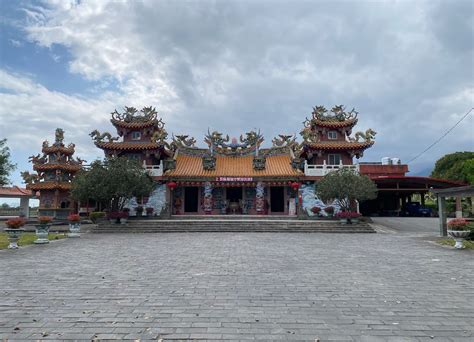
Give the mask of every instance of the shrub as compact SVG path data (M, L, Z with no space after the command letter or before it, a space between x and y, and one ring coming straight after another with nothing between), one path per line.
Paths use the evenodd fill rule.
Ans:
M141 214L144 210L143 206L138 206L135 208L136 212Z
M69 222L78 222L80 221L80 217L79 214L70 214L67 218Z
M106 213L104 212L91 212L89 215L90 220L94 223L95 223L100 219L105 217L106 215Z
M108 215L108 219L116 219L120 218L120 213L116 211L111 211L113 212L109 212Z
M334 207L330 206L326 207L325 206L324 210L327 214L331 214L330 215L334 213Z
M146 210L147 215L151 215L154 211L154 208L150 207L147 207Z
M355 219L360 217L361 216L359 213L352 211L343 211L336 214L336 217L343 219Z
M47 224L52 222L53 218L49 216L39 216L37 219L37 221L41 224Z
M5 223L9 229L18 229L23 226L24 226L26 222L23 218L17 217L19 218L13 218L6 221Z

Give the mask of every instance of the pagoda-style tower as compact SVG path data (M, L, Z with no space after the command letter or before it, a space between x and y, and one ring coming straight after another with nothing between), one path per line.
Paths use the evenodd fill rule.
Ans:
M94 140L96 146L103 150L106 157L119 157L123 156L136 159L148 169L151 176L162 176L162 160L170 154L165 148L167 146L166 139L168 134L164 128L164 124L162 120L158 118L155 108L151 107L145 107L139 111L135 108L131 107L125 107L124 113L118 113L117 110L111 113L112 117L111 122L116 129L119 137L113 137L110 133L106 132L101 134L97 129L89 134ZM120 136L123 141L118 141Z
M66 218L69 214L75 210L75 204L70 197L71 183L74 176L82 167L83 160L79 158L74 159L75 145L71 143L67 146L63 143L64 137L64 130L57 128L55 134L55 142L50 146L48 141L43 141L42 151L42 155L31 156L29 161L33 163L33 169L37 174L31 174L27 171L21 174L27 184L27 189L40 192L39 215L43 215L52 216L56 218Z
M304 128L301 133L303 139L301 155L306 161L307 164L328 166L329 167L339 165L352 165L354 157L359 158L363 156L364 150L372 146L374 143L373 139L376 132L370 129L365 132L359 132L355 133L354 137L350 137L353 128L358 122L357 115L359 114L353 109L346 113L343 106L335 106L329 113L322 105L314 108L311 119L306 119Z

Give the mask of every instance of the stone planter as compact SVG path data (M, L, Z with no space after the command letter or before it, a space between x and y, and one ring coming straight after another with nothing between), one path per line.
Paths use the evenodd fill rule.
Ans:
M455 241L456 242L454 248L459 249L460 249L464 248L463 244L463 240L469 236L470 234L470 230L465 230L459 231L447 230L448 236L452 237Z
M19 247L17 243L21 235L24 231L24 229L18 228L15 229L11 228L5 228L4 230L8 235L9 244L8 249L18 249Z
M128 221L128 219L126 218L120 218L120 223L122 224L126 224Z
M70 222L69 225L69 230L68 237L73 238L80 237L80 230L81 224L78 222Z
M353 224L358 224L359 223L359 219L357 218L352 218L351 220Z
M49 243L48 235L49 233L50 224L39 224L37 225L36 226L36 235L37 239L34 242L34 244L45 244Z
M339 219L339 222L342 224L348 224L348 222L349 224L348 219L344 218L345 219Z

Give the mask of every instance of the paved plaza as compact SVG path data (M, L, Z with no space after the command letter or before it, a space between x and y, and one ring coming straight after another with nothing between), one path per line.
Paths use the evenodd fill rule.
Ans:
M388 230L377 234L199 233L141 234L84 234L82 238L54 242L46 246L29 246L16 251L0 250L0 336L7 340L68 339L86 340L133 339L162 341L175 340L241 340L364 341L474 341L474 252L467 250L455 250L430 243L427 234L406 234Z

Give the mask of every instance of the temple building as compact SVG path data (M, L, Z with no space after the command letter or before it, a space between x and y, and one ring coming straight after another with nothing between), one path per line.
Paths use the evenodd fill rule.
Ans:
M36 174L31 174L27 171L21 174L26 184L26 189L39 193L39 215L51 216L59 219L65 218L72 212L77 210L75 203L70 197L71 183L74 176L82 167L83 160L79 158L74 159L75 147L72 143L66 146L63 142L64 138L64 131L58 127L55 132L55 141L51 146L48 141L43 141L42 154L30 157L30 161Z
M320 106L314 108L311 117L306 119L300 133L302 141L298 143L296 135L280 135L272 140L272 147L262 148L264 138L260 131L250 131L237 138L215 131L208 131L204 139L205 147L196 147L196 139L185 135L172 135L170 139L162 121L153 107L146 107L139 111L132 107L125 107L124 113L112 112L111 122L117 132L118 137L114 137L109 133L101 133L96 130L91 133L97 147L101 148L106 156L124 156L138 160L157 183L156 191L144 200L154 207L156 213L163 212L167 215L313 215L312 210L315 206L323 209L329 205L339 210L338 202L324 203L315 195L318 180L330 172L345 168L367 175L377 184L379 191L378 199L361 204L360 210L365 214L383 213L396 214L413 194L425 194L432 187L439 188L457 185L452 182L424 177L407 177L408 167L395 158L376 163L358 162L366 150L374 145L376 132L371 129L352 133L358 122L358 113L353 109L347 112L343 106L336 106L329 110Z

